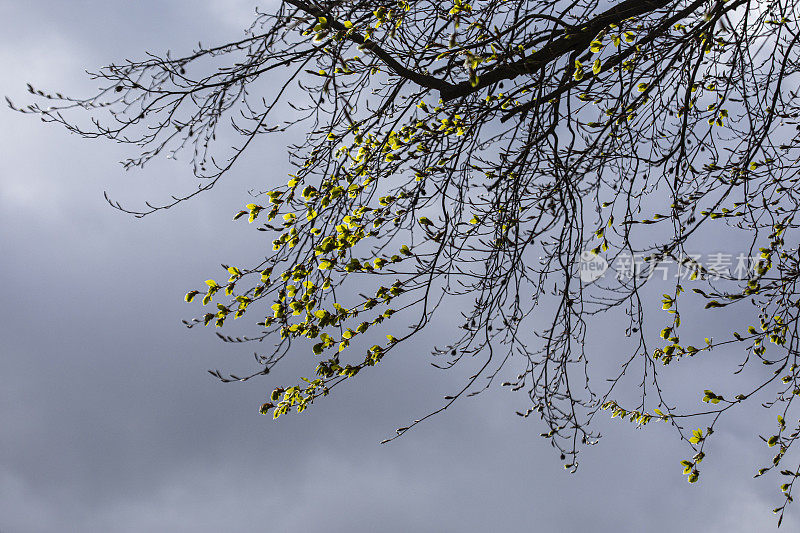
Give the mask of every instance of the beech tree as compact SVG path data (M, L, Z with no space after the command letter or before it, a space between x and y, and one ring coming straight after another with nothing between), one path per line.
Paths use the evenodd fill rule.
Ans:
M567 469L575 470L582 446L597 441L592 421L600 412L641 425L659 421L671 425L690 450L680 465L689 482L695 482L718 421L748 402L763 403L767 422L765 467L782 484L781 519L800 469L788 456L799 433L796 396L800 395L797 220L798 206L798 87L800 66L798 5L788 0L625 0L620 2L511 0L383 1L285 0L264 5L242 39L176 56L169 53L110 65L93 74L102 87L87 99L30 89L41 103L19 108L85 137L104 137L136 147L125 168L141 167L158 155L191 159L198 188L136 209L108 198L115 208L139 217L170 208L211 189L262 136L300 127L306 140L288 148L293 170L286 185L267 184L235 217L272 236L260 264L227 266L224 276L186 294L186 300L203 306L197 318L185 324L221 327L240 317L257 324L249 337L218 336L229 342L256 342L256 367L243 377L211 370L221 381L242 381L265 375L285 356L308 358L308 375L272 390L260 410L275 417L305 410L351 379L379 370L383 358L400 356L417 334L456 315L459 327L431 355L437 368L478 364L478 370L430 413L398 429L391 441L460 398L483 391L496 380L525 396L521 417L535 416ZM664 383L664 373L695 369L699 359L715 362L708 389L678 399ZM726 326L722 335L695 338L697 326L682 336L681 318ZM607 380L590 381L593 359L615 357L618 371ZM744 268L721 268L720 255L747 252ZM214 142L217 134L242 140L230 151ZM668 279L654 274L669 263L680 273ZM595 340L598 331L615 339L613 346ZM621 258L629 258L632 269L623 273Z

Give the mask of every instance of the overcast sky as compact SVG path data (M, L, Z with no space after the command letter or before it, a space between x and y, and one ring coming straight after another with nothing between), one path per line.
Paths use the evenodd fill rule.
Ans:
M770 456L745 419L732 420L713 443L699 483L689 486L678 462L689 453L666 426L654 424L641 431L629 424L601 420L602 443L584 453L578 474L566 474L534 417L523 421L513 411L526 408L522 398L503 390L468 399L389 445L378 444L398 427L438 406L443 396L453 392L470 369L445 374L429 366L430 335L412 351L396 354L303 414L275 421L256 412L268 391L314 366L305 355L280 365L273 376L243 384L221 384L205 373L209 367L243 372L251 368L251 351L218 343L209 331L185 330L179 320L193 316L182 295L219 271L219 263L256 257L260 241L253 229L230 221L253 187L284 182L288 168L284 142L274 137L265 140L216 190L176 209L137 220L111 209L103 200L103 190L132 205L193 186L188 165L162 161L143 171L125 173L117 162L130 152L109 142L83 140L31 117L0 109L0 334L0 533L64 532L176 532L263 531L402 532L413 531L462 532L516 529L544 531L756 531L775 527L770 509L781 502L775 479L752 480L753 471ZM188 51L199 40L208 43L236 39L252 17L254 1L54 0L0 1L0 93L25 103L25 83L85 95L95 86L83 71L150 51ZM800 508L794 507L783 523L786 531L798 530Z

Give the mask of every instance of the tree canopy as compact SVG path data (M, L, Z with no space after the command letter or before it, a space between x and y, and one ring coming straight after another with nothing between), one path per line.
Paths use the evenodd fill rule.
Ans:
M277 418L292 411L301 412L343 383L403 351L409 340L443 317L459 317L454 334L432 352L433 365L443 368L477 360L479 370L437 409L397 430L397 437L465 395L477 394L496 380L525 396L526 407L517 414L536 417L568 470L576 468L581 447L598 439L591 422L601 412L642 425L658 421L670 424L691 449L682 466L689 482L696 482L707 445L721 416L749 402L763 403L772 431L762 437L770 453L759 473L779 476L784 500L774 511L782 517L800 467L785 465L800 428L792 419L800 392L797 220L798 204L798 85L800 28L797 5L791 1L625 0L620 2L511 0L381 1L284 0L266 5L242 39L176 56L168 53L106 66L93 75L103 86L87 99L29 89L46 103L17 108L87 137L104 137L139 148L125 168L141 167L158 155L189 156L200 186L166 201L134 209L109 198L114 207L139 217L164 210L211 189L262 136L300 127L306 140L288 148L294 170L286 185L269 184L235 215L273 237L261 264L228 266L224 276L188 293L185 300L205 306L189 325L221 326L245 316L258 326L248 338L219 335L229 342L257 342L257 368L245 377L210 371L224 382L263 376L283 357L313 353L317 360L298 382L275 388L260 410ZM709 358L720 371L742 377L739 381L712 381L731 390L702 390L691 398L674 399L662 375L677 365L690 365ZM724 323L727 333L697 339L682 335L681 317L700 322ZM590 382L592 360L614 356L618 371L607 381ZM228 153L213 140L235 131L241 142ZM734 251L745 253L741 268L724 268ZM682 273L668 279L655 274L670 263Z

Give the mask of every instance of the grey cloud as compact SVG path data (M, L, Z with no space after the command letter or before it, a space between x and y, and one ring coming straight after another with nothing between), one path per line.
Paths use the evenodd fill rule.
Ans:
M512 413L524 401L502 389L465 401L385 447L377 443L400 426L432 409L468 375L468 368L443 373L429 367L427 353L433 337L391 360L304 414L275 423L255 412L271 386L311 369L312 359L299 354L265 380L222 386L205 373L208 367L234 371L250 368L250 350L219 344L208 331L185 331L178 319L193 315L181 296L217 271L219 262L258 257L258 233L229 219L246 199L246 189L259 185L265 167L288 169L282 144L273 139L216 190L180 208L139 221L120 215L103 202L101 192L109 188L116 198L131 202L160 197L193 185L185 164L162 161L139 173L126 175L116 163L126 153L114 144L84 141L37 120L3 111L0 135L0 277L3 281L0 312L2 386L0 396L0 532L289 531L303 525L314 531L488 531L509 529L571 531L673 531L689 527L709 531L755 531L775 526L768 509L780 497L773 483L750 480L754 465L769 458L746 422L732 423L707 458L701 484L688 486L677 463L687 453L666 426L651 425L644 432L616 420L599 420L604 436L599 446L586 450L578 474L566 474L532 418L524 421ZM208 42L238 34L233 25L253 10L249 2L119 2L3 3L2 92L24 102L24 83L31 78L55 88L86 90L92 86L79 69L153 50L188 48L200 38ZM792 508L784 527L791 531L799 526ZM221 10L235 10L219 24Z

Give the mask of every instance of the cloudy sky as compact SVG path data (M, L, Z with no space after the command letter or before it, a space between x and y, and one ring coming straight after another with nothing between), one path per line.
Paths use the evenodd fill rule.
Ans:
M615 421L601 421L602 443L583 453L581 470L567 475L532 417L525 421L513 414L523 400L503 390L468 399L389 445L378 444L395 429L433 408L459 385L464 373L442 373L429 366L430 337L420 342L418 351L398 354L301 416L284 416L278 423L256 413L267 392L310 368L308 358L285 362L269 379L241 384L220 384L205 372L210 367L242 372L252 367L250 351L220 344L208 331L186 331L179 319L193 316L181 297L219 269L219 262L252 258L258 235L231 220L253 187L286 181L287 156L279 138L266 139L218 189L176 209L137 221L108 207L102 191L131 204L192 187L189 166L161 160L144 171L125 173L117 162L130 152L112 143L80 139L34 118L0 109L0 274L3 284L0 311L0 533L72 531L135 532L294 531L368 532L537 530L544 531L755 531L775 527L770 509L780 503L775 479L752 480L753 471L769 456L745 419L730 420L712 447L699 484L687 485L678 462L688 454L665 425L650 425L645 432ZM85 95L96 86L83 72L113 61L140 56L145 51L188 51L199 39L208 44L238 38L256 6L253 0L91 0L0 1L0 93L25 103L25 83ZM783 525L787 531L800 527L800 508L792 508Z

